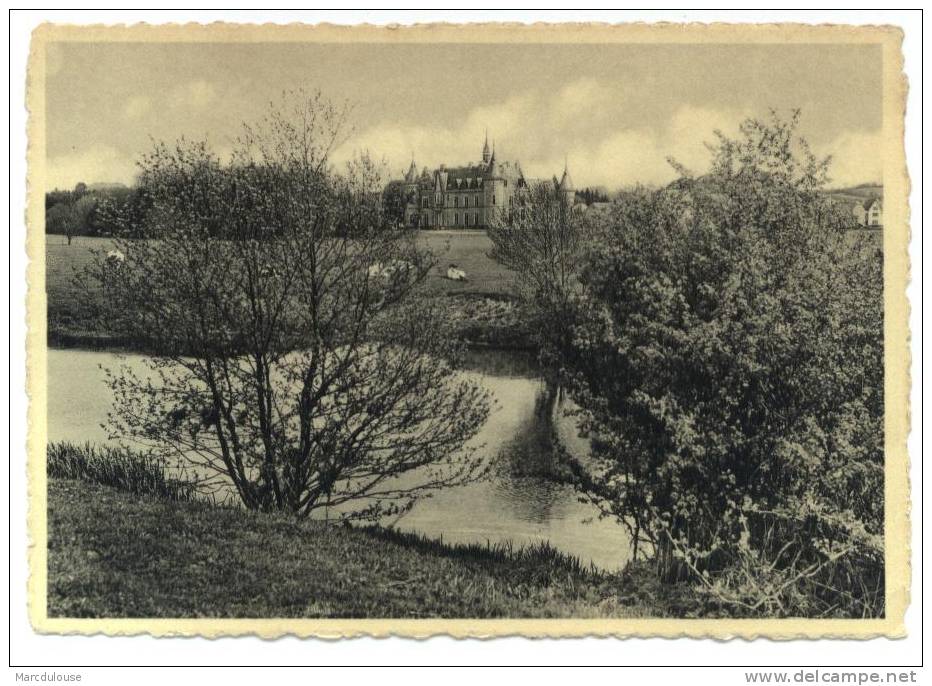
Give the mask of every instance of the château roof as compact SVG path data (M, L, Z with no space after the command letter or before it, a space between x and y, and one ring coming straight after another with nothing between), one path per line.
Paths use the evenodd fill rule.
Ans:
M434 188L441 191L452 190L470 190L483 188L486 181L494 179L509 180L517 184L524 181L523 173L519 164L510 162L498 162L495 156L494 143L490 152L488 142L488 134L483 149L483 161L455 167L447 167L443 164L437 169L430 171L425 167L418 178L414 160L403 181L408 184L416 184L422 188Z
M410 166L405 176L405 182L411 183L415 181L417 173L417 171L414 159L412 159Z
M476 165L468 165L450 168L441 168L447 175L448 181L457 181L464 182L476 180L481 180L488 177L488 165L478 164Z

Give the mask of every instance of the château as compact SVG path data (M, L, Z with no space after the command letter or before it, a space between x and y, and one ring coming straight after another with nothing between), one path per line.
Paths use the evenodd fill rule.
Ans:
M526 198L529 186L519 163L497 160L494 145L490 148L487 134L479 162L451 168L442 164L432 172L425 167L419 173L413 159L402 183L405 225L414 228L445 229L455 228L483 229L492 224L494 219L508 213ZM576 192L567 168L556 188L572 202Z

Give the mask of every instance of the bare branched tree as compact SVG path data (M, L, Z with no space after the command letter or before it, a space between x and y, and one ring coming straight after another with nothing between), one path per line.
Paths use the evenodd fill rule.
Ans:
M118 261L100 254L92 273L96 288L103 288L107 322L114 332L137 340L159 353L150 359L148 378L125 369L109 374L116 401L110 424L114 435L150 444L166 456L183 460L209 483L220 477L250 509L290 511L302 517L326 506L341 519L373 519L403 510L430 490L469 481L481 470L474 450L464 447L488 415L487 393L455 370L457 348L416 293L431 266L431 256L383 219L380 170L364 155L337 174L330 155L344 141L346 114L317 95L291 94L258 125L245 127L229 163L222 163L204 143L159 144L142 162L141 181L152 203L141 239L117 238Z

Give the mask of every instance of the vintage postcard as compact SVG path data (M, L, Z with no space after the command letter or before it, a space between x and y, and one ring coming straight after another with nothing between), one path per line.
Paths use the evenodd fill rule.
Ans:
M33 33L28 83L29 173L30 614L37 632L223 636L659 636L796 638L902 636L909 597L907 207L901 31L894 27L775 25L430 25L406 27L274 25L46 26Z

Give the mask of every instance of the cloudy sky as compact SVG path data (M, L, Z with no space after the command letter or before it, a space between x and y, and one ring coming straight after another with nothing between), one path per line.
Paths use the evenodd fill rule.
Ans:
M285 88L320 89L330 99L353 103L353 136L335 155L345 159L364 148L385 160L393 174L406 169L413 154L418 165L461 164L478 159L486 127L495 141L499 159L518 159L529 176L547 177L561 171L566 157L577 186L603 185L611 189L636 182L657 184L674 178L666 159L669 155L700 172L709 158L704 144L716 128L732 133L743 117L802 108L802 131L817 152L833 155L833 186L880 180L881 58L880 47L851 45L569 45L501 45L455 44L429 45L265 43L209 44L54 43L49 45L47 89L47 151L50 186L68 188L79 182L132 182L137 156L151 147L151 138L206 137L220 150L228 149L241 122L255 120Z

